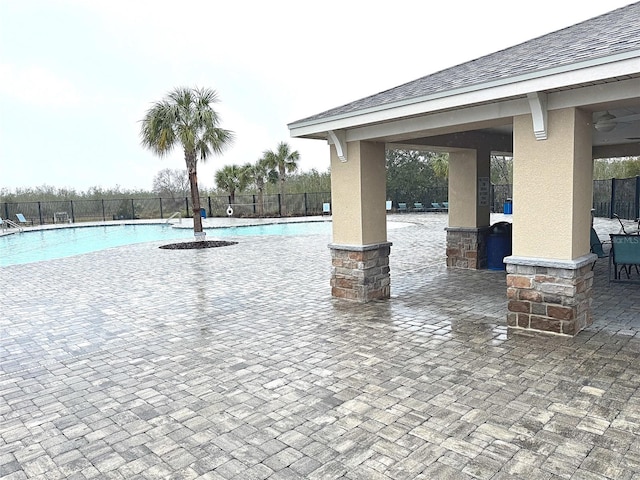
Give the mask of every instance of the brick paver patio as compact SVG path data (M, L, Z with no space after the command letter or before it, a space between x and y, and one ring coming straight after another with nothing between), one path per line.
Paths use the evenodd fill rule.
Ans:
M595 324L574 338L516 333L507 330L505 272L445 270L445 214L392 215L390 219L416 222L407 228L390 229L392 300L359 305L331 298L329 283L330 255L327 236L237 238L239 245L207 250L159 250L158 243L129 246L75 257L0 269L0 477L8 479L370 479L640 479L640 285L606 285L606 260L599 260L595 272ZM596 227L602 234L616 225L598 218Z

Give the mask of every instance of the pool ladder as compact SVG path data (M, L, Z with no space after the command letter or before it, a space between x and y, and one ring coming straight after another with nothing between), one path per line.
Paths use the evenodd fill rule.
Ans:
M174 218L179 217L179 223L183 223L182 222L181 212L174 212L166 221L166 222L164 223L169 224L170 220Z
M8 219L4 219L3 222L3 228L5 223L10 227L17 228L20 233L22 233L24 230L22 226Z

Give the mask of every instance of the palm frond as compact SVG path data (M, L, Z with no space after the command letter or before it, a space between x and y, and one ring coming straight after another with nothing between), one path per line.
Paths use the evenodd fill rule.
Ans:
M206 88L199 88L177 87L166 95L165 99L153 105L148 111L143 119L140 133L143 146L162 156L170 152L179 142L185 153L185 161L188 153L192 161L205 160L211 153L220 154L233 140L233 132L219 128L220 118L212 107L212 103L218 103L217 91Z

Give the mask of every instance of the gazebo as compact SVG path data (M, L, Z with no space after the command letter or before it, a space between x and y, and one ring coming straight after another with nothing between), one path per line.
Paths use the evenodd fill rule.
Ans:
M640 3L635 3L578 24L289 124L292 137L326 140L330 144L333 226L331 287L333 296L364 302L390 297L389 257L392 245L387 241L385 150L395 148L443 151L449 152L449 224L446 232L448 268L486 269L490 211L488 191L491 154L513 155L513 255L506 258L507 272L508 326L573 335L592 322L591 300L593 279L589 235L592 201L593 159L640 155Z

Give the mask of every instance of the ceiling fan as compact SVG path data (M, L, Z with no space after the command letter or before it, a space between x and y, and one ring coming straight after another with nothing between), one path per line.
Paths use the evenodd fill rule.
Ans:
M640 120L640 114L635 114L617 117L607 111L603 114L595 121L594 126L595 129L600 132L609 132L615 129L618 123L627 123L634 122Z

